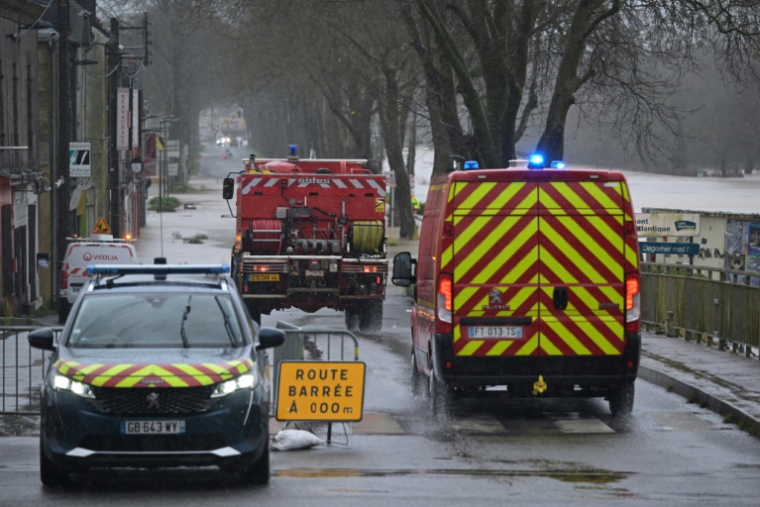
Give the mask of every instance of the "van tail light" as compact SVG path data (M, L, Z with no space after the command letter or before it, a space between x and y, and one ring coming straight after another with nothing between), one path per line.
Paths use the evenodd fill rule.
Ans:
M67 289L68 287L68 275L67 271L63 270L61 271L60 280L60 289Z
M438 332L443 333L452 333L452 327L453 291L453 284L452 275L445 273L441 273L438 277L436 307L436 311L438 322Z
M626 275L625 285L626 291L625 303L626 313L626 332L640 332L640 319L641 313L639 273L630 273Z

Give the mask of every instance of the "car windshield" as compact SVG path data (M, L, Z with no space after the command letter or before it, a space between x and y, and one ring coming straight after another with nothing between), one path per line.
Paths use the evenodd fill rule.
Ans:
M191 295L185 294L116 294L85 297L77 313L67 345L72 348L201 348L238 347L244 344L243 335L231 299L228 295L195 293Z

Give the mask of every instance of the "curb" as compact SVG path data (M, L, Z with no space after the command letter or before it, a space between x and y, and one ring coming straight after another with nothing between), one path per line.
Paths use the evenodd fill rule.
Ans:
M660 371L644 366L640 364L638 377L648 382L671 391L692 402L696 403L727 419L743 430L760 439L760 421L730 403L719 399L684 381Z

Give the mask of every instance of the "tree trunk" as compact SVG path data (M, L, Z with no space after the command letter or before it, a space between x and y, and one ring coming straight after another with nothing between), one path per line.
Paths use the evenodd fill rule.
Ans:
M409 181L403 158L403 142L399 130L399 93L396 72L384 65L383 72L385 84L385 95L380 98L380 121L389 165L396 178L396 201L394 205L400 221L400 238L412 239L414 235L415 227Z

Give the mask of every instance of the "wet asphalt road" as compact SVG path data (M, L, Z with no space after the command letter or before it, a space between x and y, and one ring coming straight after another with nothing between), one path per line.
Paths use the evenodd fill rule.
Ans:
M633 416L620 420L612 419L603 400L558 400L482 401L468 403L463 415L437 420L428 411L425 398L412 398L409 386L409 301L400 289L391 286L384 313L383 331L377 335L359 335L359 356L367 365L364 420L351 426L347 437L340 426L334 429L334 444L306 451L272 452L272 482L266 487L244 487L214 469L192 470L93 471L76 479L72 489L44 490L38 480L37 438L33 437L0 437L0 506L37 505L75 506L98 505L176 505L180 506L293 505L325 506L388 505L600 505L757 505L760 492L760 442L716 415L639 379ZM171 262L227 262L234 223L220 216L227 212L219 187L210 192L178 197L184 202L193 202L196 208L163 217L164 249ZM286 321L299 326L310 325L343 328L343 315L329 309L310 315L293 310L263 317L264 326ZM158 254L157 217L152 214L137 249L143 260ZM211 149L205 166L218 173L233 169L234 164L213 157L224 150ZM202 229L209 238L199 245L187 244L181 239L191 237Z

